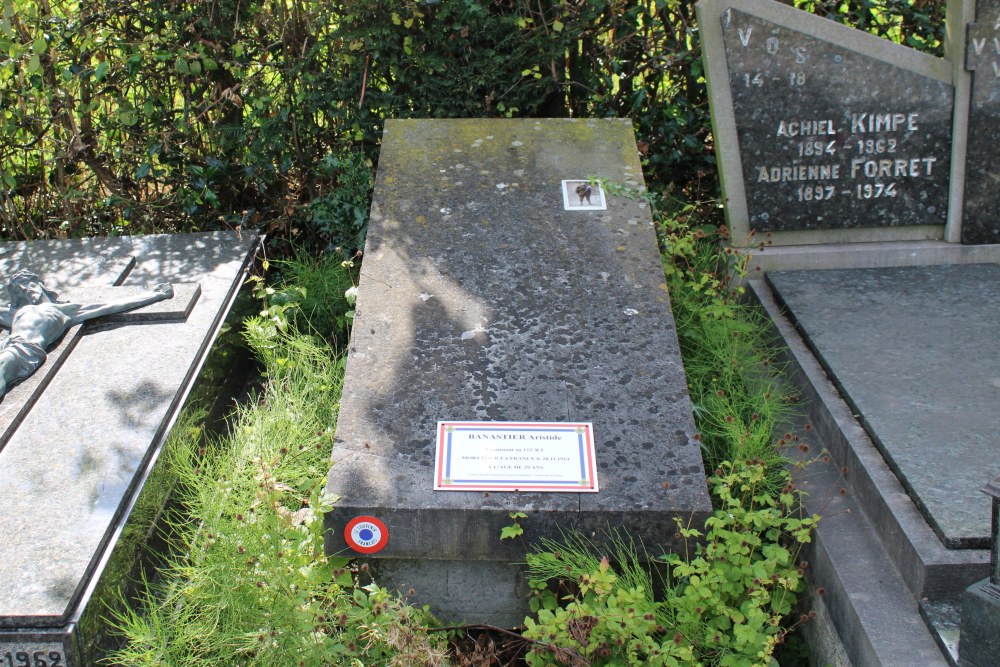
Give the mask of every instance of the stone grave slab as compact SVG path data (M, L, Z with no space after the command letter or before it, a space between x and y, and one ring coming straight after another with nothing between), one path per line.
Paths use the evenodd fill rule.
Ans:
M54 665L57 657L65 665L91 664L106 606L117 593L159 506L142 501L154 486L161 494L168 485L157 477L156 462L169 429L183 403L240 288L260 239L231 233L0 244L0 272L5 276L27 267L39 273L49 287L81 299L113 296L167 281L176 286L175 299L124 315L90 321L64 335L75 342L40 387L15 386L0 404L7 411L28 407L12 427L0 456L0 651L38 653ZM139 513L146 522L136 528Z
M976 5L976 22L968 26L965 67L972 72L972 89L969 116L964 210L961 241L968 244L1000 244L1000 188L1000 171L995 164L1000 153L1000 137L996 131L1000 121L1000 0L977 0Z
M990 506L979 489L1000 472L1000 421L996 409L1000 396L1000 361L991 353L1000 334L1000 292L1000 264L970 264L962 265L813 271L769 272L767 279L794 322L941 541L950 548L986 548L990 537Z
M639 191L642 187L641 169L630 122L623 120L405 120L386 123L328 489L341 498L327 518L327 548L332 554L345 552L344 526L357 516L372 515L384 522L391 536L379 559L510 563L523 560L524 542L499 539L501 528L511 523L509 511L524 511L525 542L573 528L599 536L608 529L622 529L651 549L677 546L673 517L700 522L711 508L649 208L640 200L593 184L588 206L584 185L593 177ZM482 422L592 422L600 488L599 493L510 493L433 491L436 423L451 420ZM462 593L484 607L492 595L467 590ZM465 574L440 575L453 581L477 579Z
M913 231L894 234L898 238L941 238L947 220L954 92L947 62L769 0L703 0L698 4L699 20L703 30L716 137L729 222L740 238L747 232L797 232L796 241L808 241L802 232L815 232L877 228L915 227ZM882 237L853 233L852 240L871 240Z

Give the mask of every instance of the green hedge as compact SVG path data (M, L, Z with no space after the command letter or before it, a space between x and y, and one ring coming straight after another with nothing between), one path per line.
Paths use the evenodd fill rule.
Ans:
M649 185L688 203L717 197L717 182L693 3L686 0L377 0L366 2L314 0L43 0L3 0L0 21L0 240L248 227L265 229L282 248L290 241L316 249L341 249L346 256L362 245L381 125L386 117L539 116L628 116L635 121ZM798 0L801 6L926 50L940 51L943 4L924 0Z

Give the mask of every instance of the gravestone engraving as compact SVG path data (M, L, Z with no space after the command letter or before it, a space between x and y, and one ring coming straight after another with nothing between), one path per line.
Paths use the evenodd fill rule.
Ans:
M473 618L506 624L523 622L525 599L516 585L525 542L499 538L513 511L522 511L526 543L574 528L599 539L608 528L620 528L653 552L654 545L678 547L673 517L699 524L711 507L650 213L643 200L591 186L588 210L586 183L602 178L640 193L643 175L629 120L483 120L399 120L386 122L328 487L340 499L326 519L328 552L346 551L345 528L360 517L382 521L389 536L372 567L448 619ZM435 491L435 445L438 422L592 423L599 492ZM410 579L419 566L424 586Z
M770 0L701 0L697 5L711 104L713 129L728 222L737 240L751 233L773 233L775 245L838 241L909 240L942 238L948 220L952 141L953 74L947 62Z
M44 382L32 386L51 358L31 377L8 392L0 406L22 414L9 424L0 454L0 662L9 654L14 665L24 662L71 667L92 664L108 613L107 604L115 602L170 485L161 466L156 465L167 435L241 286L260 239L236 234L220 233L0 244L0 274L9 275L24 267L45 275L51 287L86 302L143 291L148 284L176 284L175 298L148 307L157 312L136 311L90 321L62 337L74 343Z
M967 159L963 220L961 240L967 244L1000 243L1000 216L996 215L1000 207L1000 169L997 165L997 158L1000 154L1000 136L996 130L1000 125L1000 0L979 0L976 4L976 22L968 26L966 68L973 72L971 102L969 113Z
M819 613L829 613L853 664L957 664L959 591L984 574L990 515L977 496L984 477L996 474L996 366L988 353L997 335L996 263L1000 249L1000 172L995 168L1000 92L1000 0L948 0L943 60L770 0L700 0L697 6L727 220L738 244L750 232L767 232L776 249L754 255L769 281L752 287L789 344L793 375L811 401L808 409L818 438L843 476L845 504L863 509L853 520L822 525L815 535L815 554L823 554L815 579L831 583ZM991 611L970 587L961 631L964 645L983 637L983 665L996 663L996 603ZM914 595L930 630L915 622Z
M760 232L928 224L946 223L950 155L952 90L947 83L900 68L730 7L721 15L751 228Z

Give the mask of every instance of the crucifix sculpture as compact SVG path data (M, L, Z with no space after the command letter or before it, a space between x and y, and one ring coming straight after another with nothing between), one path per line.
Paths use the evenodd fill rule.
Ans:
M0 313L0 324L10 330L10 335L0 343L0 398L6 393L11 383L29 377L46 360L46 349L72 327L90 319L131 310L173 297L173 287L166 283L158 284L151 290L132 296L103 303L83 304L58 301L58 294L45 286L38 274L21 270L9 279L7 289L11 302L9 309Z

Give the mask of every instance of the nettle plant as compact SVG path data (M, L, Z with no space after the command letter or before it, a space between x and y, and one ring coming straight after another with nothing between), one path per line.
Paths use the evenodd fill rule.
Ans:
M643 562L633 545L615 539L611 557L598 555L596 546L577 536L543 544L543 550L528 556L529 577L537 593L532 602L538 619L527 618L525 636L549 644L548 648L538 644L526 659L534 667L558 664L676 666L698 664L727 666L770 665L774 650L791 628L782 624L793 608L807 564L796 559L801 545L809 541L818 516L800 516L798 498L790 481L778 494L770 490L774 472L758 461L722 464L709 481L718 506L701 531L678 524L687 546L684 553L670 554ZM549 587L555 580L571 586L572 591L560 599Z

